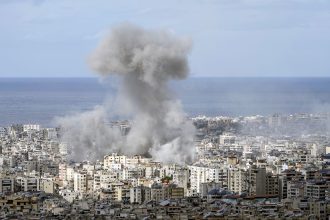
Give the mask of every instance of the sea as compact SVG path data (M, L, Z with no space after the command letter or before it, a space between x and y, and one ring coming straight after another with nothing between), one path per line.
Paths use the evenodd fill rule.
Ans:
M192 78L184 80L170 82L171 95L176 99L180 100L187 115L191 117L201 115L212 116L238 116L261 115L268 116L276 113L285 115L297 113L321 113L330 112L330 78L206 78ZM96 78L0 78L0 126L6 126L19 123L27 123L40 124L44 126L51 126L55 117L63 116L77 112L81 112L93 109L96 105L100 105L107 99L114 96L118 90L119 80L114 78L101 81Z

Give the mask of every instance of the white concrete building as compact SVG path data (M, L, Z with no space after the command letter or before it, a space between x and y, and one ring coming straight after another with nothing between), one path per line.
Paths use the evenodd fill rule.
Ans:
M220 168L200 166L196 166L195 165L191 166L188 166L189 169L191 174L190 177L191 188L195 193L199 194L200 192L200 185L201 183L214 182L219 182L220 172L221 174Z
M83 193L87 192L87 172L83 172L84 171L80 172L74 172L73 176L74 184L74 191L78 192Z

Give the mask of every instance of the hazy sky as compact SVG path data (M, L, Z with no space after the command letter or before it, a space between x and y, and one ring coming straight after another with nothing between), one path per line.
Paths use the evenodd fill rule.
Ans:
M191 38L194 46L190 58L192 76L330 76L330 0L193 0L161 1L151 0L147 1L121 0L47 0L0 0L0 77L63 77L88 77L92 74L87 65L86 60L91 51L112 26L125 22L131 22L147 28L163 28Z

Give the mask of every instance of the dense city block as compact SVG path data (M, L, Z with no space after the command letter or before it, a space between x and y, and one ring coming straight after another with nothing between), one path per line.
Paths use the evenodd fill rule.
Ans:
M74 152L70 145L61 139L61 128L46 128L36 124L13 125L8 127L0 127L0 219L116 219L307 219L327 219L330 214L330 114L305 114L283 115L276 114L271 116L227 117L209 117L201 116L190 119L196 128L194 145L195 153L194 160L190 163L166 164L155 160L148 155L124 155L119 152L109 152L96 161L73 161L71 154L88 154L88 152ZM119 121L112 124L119 127L123 136L128 134L131 121Z

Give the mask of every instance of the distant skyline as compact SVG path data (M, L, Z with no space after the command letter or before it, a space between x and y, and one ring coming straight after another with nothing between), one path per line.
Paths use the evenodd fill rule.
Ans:
M86 61L90 53L113 26L126 22L130 22L148 29L164 29L192 39L193 47L190 57L191 76L238 77L330 77L330 1L324 0L212 0L144 1L117 1L101 0L97 1L39 0L0 0L0 77L94 77L93 72L89 68Z

